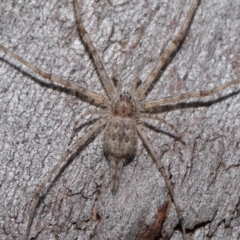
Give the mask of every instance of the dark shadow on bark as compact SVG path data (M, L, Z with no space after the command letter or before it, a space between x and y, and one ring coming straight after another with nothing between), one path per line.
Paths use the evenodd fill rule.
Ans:
M240 90L238 90L223 96L214 100L204 101L206 102L198 101L194 100L196 101L185 103L187 102L182 102L174 104L165 105L157 107L151 110L151 113L156 113L154 114L161 113L174 111L180 109L196 108L205 107L207 108L218 103L219 103L223 102L229 98L236 96L240 93Z
M34 77L31 73L29 73L26 71L7 60L1 57L0 56L0 61L4 62L13 68L18 72L22 73L25 77L26 76L34 82L42 87L48 88L54 90L68 94L74 96L78 98L82 101L98 107L100 105L95 104L94 101L92 101L90 102L87 97L86 97L63 86L56 84L58 83L53 83L46 79L44 83L44 80L43 80L38 79L40 78L44 79L44 78L39 76L39 78ZM77 83L73 83L76 85L77 85ZM19 64L21 64L20 62ZM30 69L29 71L31 71Z

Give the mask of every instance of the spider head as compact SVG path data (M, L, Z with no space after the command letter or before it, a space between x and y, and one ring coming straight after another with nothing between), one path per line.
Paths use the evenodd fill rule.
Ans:
M134 99L133 99L131 95L128 91L124 91L120 93L119 96L116 97L112 106L112 108L114 115L117 115L121 117L129 117L133 115L136 111L136 103Z

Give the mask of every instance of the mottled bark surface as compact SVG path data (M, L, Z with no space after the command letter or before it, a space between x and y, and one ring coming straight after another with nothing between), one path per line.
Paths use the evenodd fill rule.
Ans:
M152 160L140 142L134 160L124 168L118 193L113 198L110 187L110 166L104 157L100 134L94 141L81 151L56 179L37 209L30 234L34 239L161 239L167 235L172 240L183 239L174 206L169 199L165 183ZM228 89L220 94L200 100L195 99L186 101L182 104L177 104L167 112L160 115L176 127L187 145L184 145L158 130L170 133L166 127L152 121L156 131L147 131L152 143L171 180L182 211L188 234L193 239L240 239L240 132L240 94L230 95L239 91L240 85ZM29 207L34 193L46 175L56 164L68 147L68 142L75 119L87 109L92 108L71 93L53 85L35 75L12 58L0 52L0 196L0 239L20 239L25 232ZM174 1L156 0L149 1L94 0L82 2L83 22L97 48L110 77L120 73L127 86L136 75L145 80L163 51L179 29L191 2L182 0ZM0 42L34 65L54 75L96 91L103 92L96 70L78 35L71 1L18 1L0 0ZM148 98L152 99L202 89L208 89L240 77L240 73L234 68L234 64L240 64L240 2L235 0L203 0L198 8L187 35L181 47L154 87ZM78 135L85 133L88 128L82 128Z

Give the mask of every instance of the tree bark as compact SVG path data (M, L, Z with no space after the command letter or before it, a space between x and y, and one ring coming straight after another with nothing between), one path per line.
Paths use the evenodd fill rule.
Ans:
M110 167L103 154L102 143L102 133L95 140L82 150L55 180L37 208L29 236L35 239L164 239L179 240L183 237L174 206L169 197L165 183L145 148L139 141L135 158L124 169L117 194L112 196L110 186ZM168 175L181 208L188 235L193 239L223 239L236 240L240 238L240 134L239 130L240 118L240 86L233 86L218 94L204 99L194 99L163 109L160 115L176 127L186 145L172 139L167 133L174 134L167 127L153 121L154 131L147 130L150 139ZM93 108L72 93L39 77L14 59L0 52L0 140L0 192L1 196L0 209L0 239L21 239L26 229L29 208L34 194L45 177L56 164L67 149L74 121L89 108ZM92 39L110 77L120 74L127 88L136 76L145 81L166 47L177 34L189 8L190 1L168 1L160 0L138 1L108 0L96 1L80 1L83 22ZM94 65L77 31L72 1L18 1L0 0L0 43L10 49L35 66L58 77L103 94L104 92ZM156 99L176 94L209 89L240 77L240 71L235 67L240 66L240 2L233 0L203 0L199 5L185 39L169 64L155 84L147 99ZM81 128L77 135L80 136L88 130L88 126ZM87 124L92 118L83 120Z

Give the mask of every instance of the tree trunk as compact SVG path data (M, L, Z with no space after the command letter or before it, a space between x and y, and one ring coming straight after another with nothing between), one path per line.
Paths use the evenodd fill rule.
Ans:
M97 138L75 156L72 162L58 175L41 201L36 211L29 236L35 239L104 239L121 239L125 240L140 239L182 239L181 227L164 181L144 146L139 141L135 158L124 169L117 194L112 196L110 186L111 178L110 167L104 156L102 146L102 133ZM188 235L193 239L213 239L236 240L240 238L240 130L240 103L239 86L233 86L216 95L202 99L193 99L174 105L159 115L175 126L184 141L185 145L169 136L173 132L155 121L148 122L155 127L146 131L168 175L181 208ZM34 74L27 68L14 59L0 52L0 138L2 143L0 147L0 192L1 196L0 209L0 239L21 239L26 230L29 209L34 194L45 177L56 164L67 149L74 121L90 107L71 92L49 82ZM110 77L121 74L127 87L136 76L145 81L162 53L177 34L189 8L190 0L167 1L163 0L135 1L108 0L92 1L80 1L83 22L92 39ZM0 43L13 51L35 66L58 77L103 94L104 92L94 65L77 31L72 1L18 1L0 0ZM171 95L199 90L207 90L240 77L240 71L233 67L240 66L240 2L235 0L203 0L199 5L185 39L169 64L155 84L147 99L156 99ZM88 131L89 125L80 129L78 137ZM93 119L89 118L82 122L88 123Z

